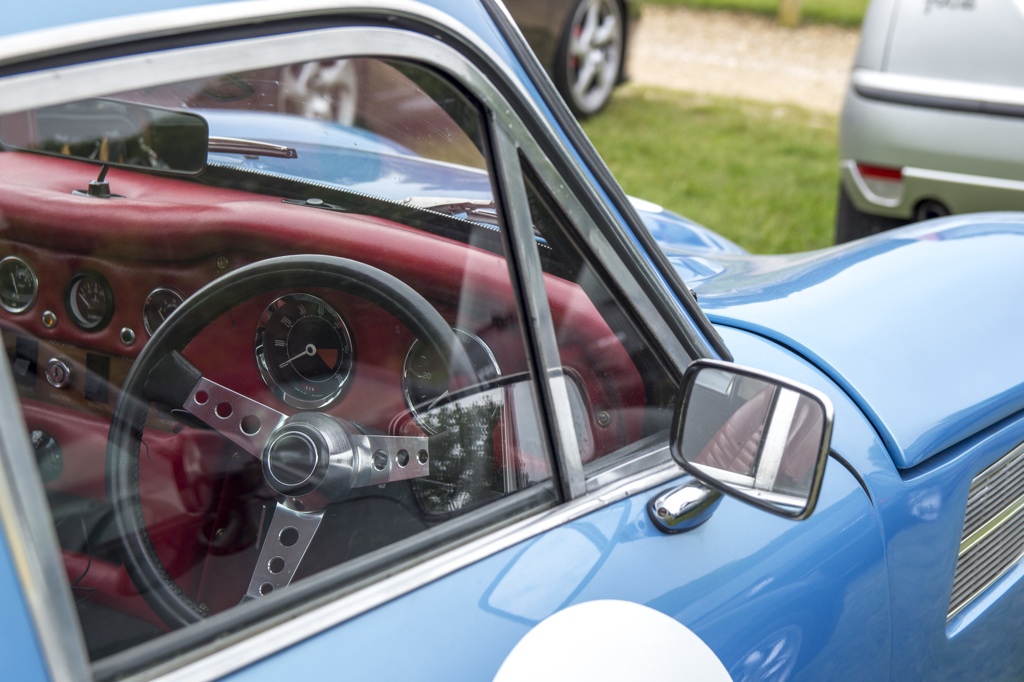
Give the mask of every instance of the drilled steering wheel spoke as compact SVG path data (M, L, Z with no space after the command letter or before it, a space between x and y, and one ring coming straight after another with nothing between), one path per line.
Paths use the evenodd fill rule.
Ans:
M353 487L363 487L422 477L429 475L429 449L428 438L378 435L353 434L349 438L359 466Z
M278 502L275 509L246 593L247 598L261 598L290 584L322 521L324 511L312 512L298 512Z
M197 382L182 407L186 411L217 431L253 456L259 459L273 432L287 418L283 413L210 380L202 376Z

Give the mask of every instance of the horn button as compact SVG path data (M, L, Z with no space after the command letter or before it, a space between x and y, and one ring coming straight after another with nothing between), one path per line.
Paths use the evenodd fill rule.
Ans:
M275 492L292 500L291 505L298 510L311 511L321 509L345 495L353 488L380 484L429 475L429 452L428 439L420 437L405 437L367 434L354 424L322 413L304 412L286 418L267 440L260 457L265 480Z
M289 428L283 429L273 436L267 446L264 460L266 477L269 484L280 493L290 495L301 495L318 485L326 472L328 456L325 445L317 433L307 433L305 429Z
M355 475L358 468L349 429L359 434L355 426L321 413L305 412L288 417L269 438L262 454L263 473L267 484L279 494L295 499L302 499L301 509L309 510L318 509L348 492L355 483Z

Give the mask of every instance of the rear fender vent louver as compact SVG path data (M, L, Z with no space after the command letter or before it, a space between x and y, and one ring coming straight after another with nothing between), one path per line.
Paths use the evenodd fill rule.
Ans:
M1024 444L980 473L971 483L947 620L951 619L1004 574L1024 556L1024 457Z

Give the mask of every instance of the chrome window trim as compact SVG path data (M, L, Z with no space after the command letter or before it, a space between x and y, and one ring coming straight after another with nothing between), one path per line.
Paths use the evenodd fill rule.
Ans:
M630 305L637 312L636 320L647 324L650 338L661 344L665 358L677 368L680 376L691 358L655 305L640 286L629 286L622 283L638 284L617 247L626 250L634 261L647 264L644 270L649 277L655 276L647 259L630 239L620 239L617 246L612 244L600 228L597 221L569 188L561 174L521 123L515 120L507 124L514 133L520 148L558 205L563 210L575 229L607 270ZM594 200L593 204L600 214L599 219L610 226L619 222L604 202ZM579 183L592 186L578 160L574 156L570 165ZM651 279L645 290L664 285ZM693 321L686 319L685 324L692 327ZM680 359L686 360L682 365Z
M522 542L630 497L680 478L686 474L673 461L619 481L614 484L489 534L412 568L290 619L278 626L241 639L205 657L154 678L144 674L125 678L125 682L155 679L161 682L204 682L220 678L345 622L357 616Z
M336 27L215 43L81 64L14 76L0 80L0 114L8 113L116 92L156 86L174 81L212 77L223 73L269 68L288 63L357 55L368 57L404 57L430 63L444 63L455 78L465 81L482 76L465 61L448 59L451 48L422 34L400 29L364 27ZM156 66L166 62L177 68L164 70ZM414 44L422 52L413 55L408 48ZM364 49L352 49L348 44L360 44Z
M952 111L1014 117L1024 117L1024 88L882 72L865 69L855 69L851 75L851 87L862 97L893 103Z
M32 616L47 670L52 680L81 680L90 678L90 666L53 524L31 445L28 440L20 410L0 412L0 521L29 610ZM0 363L0 404L11 407L19 404L8 362L3 359Z
M510 115L500 123L513 139L556 202L565 213L575 229L607 270L629 304L637 312L636 321L647 324L650 340L660 343L666 360L675 365L680 375L691 358L646 292L651 290L664 291L663 284L655 280L656 274L645 256L630 239L619 239L617 245L613 245L599 226L598 219L608 225L617 225L618 221L604 201L592 201L592 206L600 215L595 219L568 186L563 176L520 120ZM626 260L619 249L626 250L633 261L646 263L644 271L651 279L646 286L629 286L639 284L626 264ZM564 158L572 171L577 183L594 188L578 157ZM552 139L557 137L545 120L545 126ZM682 323L692 328L693 322L687 319Z
M661 309L661 315L670 317L679 323L677 330L692 329L698 332L682 341L694 357L716 357L726 360L733 359L717 330L697 305L696 298L683 281L644 224L635 208L591 144L576 118L562 101L551 80L525 41L516 39L521 33L499 0L481 0L502 35L509 39L510 48L527 73L560 129L560 135L569 142L576 163L586 167L595 188L604 193L609 203L619 214L626 233L618 232L619 241L629 242L623 246L629 252L639 254L645 278L651 285L647 292Z
M521 149L556 200L614 280L627 285L619 287L630 305L638 312L636 319L648 325L649 338L661 341L665 359L681 374L684 367L679 362L690 358L675 333L640 286L629 286L637 282L617 248L632 250L634 261L645 260L631 241L623 238L617 246L610 243L584 205L574 196L556 168L520 119L511 112L488 79L455 49L428 36L403 29L357 27L338 27L210 44L70 66L15 76L0 81L0 113L106 94L112 91L149 87L176 80L207 77L231 71L267 68L283 63L352 55L408 58L436 65L467 86L498 116L497 126L515 140L515 149ZM576 465L568 463L564 471L570 498L582 492ZM592 187L577 157L563 157L579 183ZM529 98L523 98L534 108L533 121L542 122L551 142L558 141L554 130ZM593 208L601 213L600 219L610 226L618 223L608 207L602 201L593 201ZM579 452L571 446L575 439L563 434L564 452ZM501 67L511 83L516 80L505 64ZM169 62L178 67L172 71L156 68ZM652 280L656 277L648 265L644 270ZM557 392L557 378L552 377L552 390ZM491 62L500 63L490 51Z
M593 493L613 484L617 481L625 479L673 462L667 444L670 432L666 429L641 440L620 452L588 463L585 467L587 492Z
M520 279L513 281L523 287L514 286L521 304L521 319L534 321L523 332L533 337L528 345L536 354L535 376L545 378L540 384L541 401L548 409L540 416L549 418L538 423L548 424L549 441L557 444L557 451L562 455L555 458L558 466L559 482L563 499L572 500L586 493L579 445L570 411L569 393L554 331L554 325L548 300L542 267L532 228L532 222L523 173L518 156L519 147L502 126L496 126L494 133L497 170L503 194L508 229L501 231Z

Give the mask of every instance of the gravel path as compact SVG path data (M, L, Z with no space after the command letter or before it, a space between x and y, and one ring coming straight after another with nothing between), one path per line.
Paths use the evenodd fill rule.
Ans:
M859 37L858 30L825 25L810 24L793 29L779 27L771 18L732 12L691 10L687 8L646 5L633 33L628 71L632 83L716 95L799 105L817 111L838 114Z

